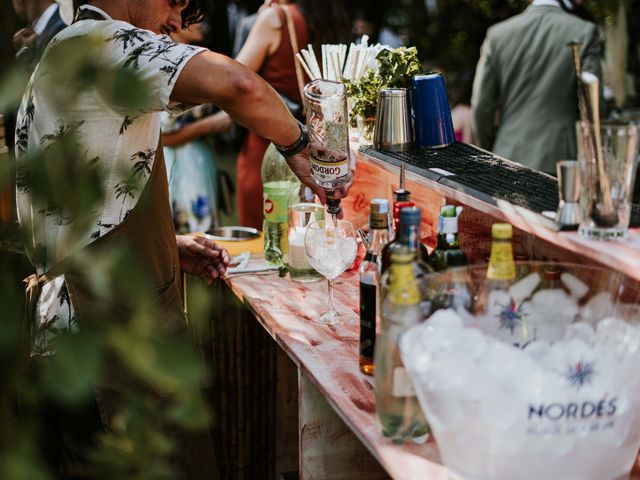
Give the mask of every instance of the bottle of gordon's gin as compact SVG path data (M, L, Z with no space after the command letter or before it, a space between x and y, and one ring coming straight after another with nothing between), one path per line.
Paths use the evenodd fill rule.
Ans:
M327 191L327 209L330 214L337 214L340 210L340 200L335 198L335 193L351 184L352 176L350 168L350 154L348 136L348 119L346 97L346 88L343 83L319 79L307 84L304 89L307 125L309 136L309 150L312 166L312 174L316 182Z

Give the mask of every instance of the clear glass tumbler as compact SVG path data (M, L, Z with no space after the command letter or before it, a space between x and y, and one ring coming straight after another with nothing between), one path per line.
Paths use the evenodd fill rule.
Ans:
M293 191L289 197L289 214L288 235L289 247L287 261L290 278L295 281L304 283L317 281L323 278L321 274L311 266L305 253L304 240L308 224L324 220L324 207L315 201L315 197L308 187L304 187L299 191Z
M621 239L627 236L630 214L630 203L638 159L638 125L614 122L602 122L598 133L589 122L577 122L576 127L577 134L578 160L580 164L582 189L580 204L583 220L579 227L580 234L585 237L602 240ZM600 156L595 148L600 143Z

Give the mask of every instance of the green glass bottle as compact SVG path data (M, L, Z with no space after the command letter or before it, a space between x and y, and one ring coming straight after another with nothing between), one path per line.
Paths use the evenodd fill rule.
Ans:
M275 148L271 143L266 151L262 162L261 173L263 185L263 206L264 220L263 225L264 247L264 257L269 264L284 267L286 262L286 256L288 252L288 199L291 191L299 188L299 182L296 176L290 169L283 156Z
M458 219L463 207L457 207L453 205L443 205L439 217L439 223L437 245L433 252L428 256L428 263L436 272L443 271L448 268L459 266L466 266L469 260L460 247L460 242L458 232Z

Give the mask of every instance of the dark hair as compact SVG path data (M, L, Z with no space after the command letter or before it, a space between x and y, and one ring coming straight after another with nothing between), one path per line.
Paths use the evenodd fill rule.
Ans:
M182 13L182 17L183 29L193 24L203 21L205 17L213 8L213 0L191 0ZM90 0L73 0L74 12L75 12L79 6L86 4Z
M345 7L342 0L295 0L300 9L306 22L309 34L309 40L313 46L315 51L319 53L321 44L346 43L351 41L353 36L351 30Z
M196 23L202 22L207 14L213 9L213 0L190 0L188 6L183 10L182 15L183 28Z

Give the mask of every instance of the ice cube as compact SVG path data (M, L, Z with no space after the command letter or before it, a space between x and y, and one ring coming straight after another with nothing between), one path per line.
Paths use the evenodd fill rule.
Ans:
M462 329L457 341L455 353L466 360L466 362L475 362L482 356L486 349L487 345L485 337L479 330L471 328Z
M430 332L425 324L419 324L410 328L399 338L398 343L399 347L404 363L407 367L419 372L425 371L428 367L428 363L430 359L430 346L434 346L430 339Z
M482 358L479 364L496 382L508 382L513 378L517 378L516 372L519 372L519 350L511 345L503 343L494 339L487 339L487 346L486 353Z
M575 298L576 300L580 300L589 290L589 286L575 276L569 273L565 272L560 275L561 282L568 288L571 293L571 296Z
M575 316L578 310L578 308L576 300L567 295L565 291L561 289L544 289L539 291L533 296L532 301L537 307L546 309L550 311L559 311L565 316Z
M619 351L625 348L629 339L630 335L628 324L622 320L614 318L606 318L598 322L596 329L596 341L598 345L613 351Z
M583 341L589 345L593 345L595 341L595 332L593 328L590 324L580 321L568 325L565 331L564 338L566 340L575 339L579 339Z
M549 353L550 347L548 342L540 341L533 341L524 347L524 352L536 361L538 361L543 358Z
M529 336L534 339L546 341L554 341L562 338L566 327L575 320L578 312L578 307L574 299L570 297L562 289L546 289L537 292L532 298L530 302L525 302L521 308L524 320L529 331Z
M538 272L533 272L528 275L517 282L511 286L509 293L516 303L520 304L531 295L536 288L540 282L540 276Z
M436 311L428 320L428 325L434 328L463 328L463 322L459 315L452 309L442 309Z
M609 292L600 292L593 296L582 308L580 314L582 321L589 323L594 326L601 320L611 315L613 311L613 304L611 300L611 296Z

